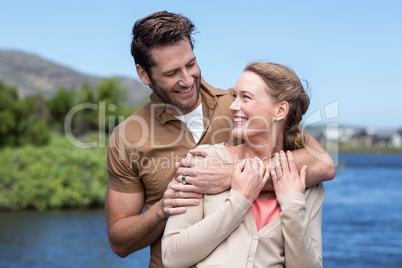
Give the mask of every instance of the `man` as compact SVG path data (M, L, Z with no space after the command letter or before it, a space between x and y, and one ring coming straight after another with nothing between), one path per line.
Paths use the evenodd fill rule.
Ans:
M230 184L231 168L215 170L208 166L201 170L192 168L188 183L193 185L182 185L173 180L174 171L180 167L174 164L184 158L188 152L198 144L211 144L225 142L236 143L231 134L233 119L228 107L232 102L232 92L214 88L201 79L201 73L194 55L192 35L195 29L194 24L186 17L164 11L154 13L136 22L133 28L133 36L131 51L135 61L137 74L142 82L153 90L150 102L139 109L125 121L116 127L109 141L108 160L108 186L105 209L109 241L112 249L118 256L124 257L151 244L150 267L162 267L160 241L167 219L171 215L185 212L185 206L197 205L202 193L217 193L229 188ZM304 149L295 152L296 163L309 164L308 180L311 185L320 181L332 179L334 170L328 169L328 165L317 159ZM323 150L312 137L307 145L317 150ZM194 168L193 163L185 163ZM206 152L201 153L209 158ZM144 204L148 209L143 211Z

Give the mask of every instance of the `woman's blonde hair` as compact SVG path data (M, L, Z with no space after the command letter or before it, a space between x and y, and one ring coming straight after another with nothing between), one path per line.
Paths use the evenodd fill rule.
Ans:
M293 70L286 66L274 63L251 62L247 65L244 71L249 71L255 73L261 77L263 81L269 86L269 92L277 102L287 101L289 105L289 110L285 119L284 142L283 146L285 151L288 150L293 150L303 148L305 143L304 137L299 128L299 125L303 115L305 114L309 106L310 100L299 78Z

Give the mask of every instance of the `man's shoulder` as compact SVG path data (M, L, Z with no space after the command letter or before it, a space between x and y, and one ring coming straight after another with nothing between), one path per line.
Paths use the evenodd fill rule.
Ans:
M209 92L214 95L216 96L220 96L227 95L231 96L232 88L228 89L223 89L217 88L212 86L208 83L202 78L201 81L201 88L205 91Z
M145 104L144 104L130 115L123 121L118 124L115 128L115 130L120 128L124 128L134 126L134 127L139 124L142 124L150 122L151 118L151 112L150 114L151 107L151 103L149 102Z

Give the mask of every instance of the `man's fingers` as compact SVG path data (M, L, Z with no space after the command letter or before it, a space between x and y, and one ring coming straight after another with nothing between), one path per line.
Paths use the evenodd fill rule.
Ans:
M207 163L204 159L204 158L188 158L181 160L180 165L182 166L178 169L183 169L200 168L204 167L208 164Z
M200 149L199 148L191 150L188 152L194 156L198 156L207 157L208 155L208 150L206 149Z
M171 208L165 207L164 209L164 213L169 216L172 215L176 215L185 213L187 210L187 208L185 207L179 207Z
M185 213L188 209L185 207L198 205L200 201L199 199L165 199L163 203L163 210L166 215L175 215Z
M174 166L174 176L177 176L179 174L177 173L180 166L180 163L178 162L176 162Z
M195 186L186 184L187 185L179 184L175 184L170 187L175 191L174 195L176 195L173 197L186 198L202 198L203 195L199 193L196 192L197 188Z
M176 176L180 176L183 175L188 176L192 176L196 175L193 173L197 170L196 168L194 172L194 169L190 167L181 167L183 166L179 167L176 173ZM180 178L180 181L177 182L182 182Z
M200 201L199 199L195 198L177 198L175 199L165 199L164 202L164 206L169 208L172 207L181 207L198 205Z
M186 159L182 159L180 163L182 167L182 168L189 167L194 167L195 165L195 159L193 158L184 158Z
M190 206L194 206L199 204L200 200L198 199L164 199L163 204L163 210L166 215L172 215L181 214L185 212L186 212L187 208L185 207Z

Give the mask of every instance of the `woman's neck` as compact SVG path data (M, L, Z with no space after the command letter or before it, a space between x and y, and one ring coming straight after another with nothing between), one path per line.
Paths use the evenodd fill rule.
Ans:
M283 135L275 138L271 136L259 140L253 139L255 140L246 140L242 145L238 146L236 151L239 155L239 159L250 158L257 156L262 160L267 160L273 157L274 153L278 152L283 149Z

